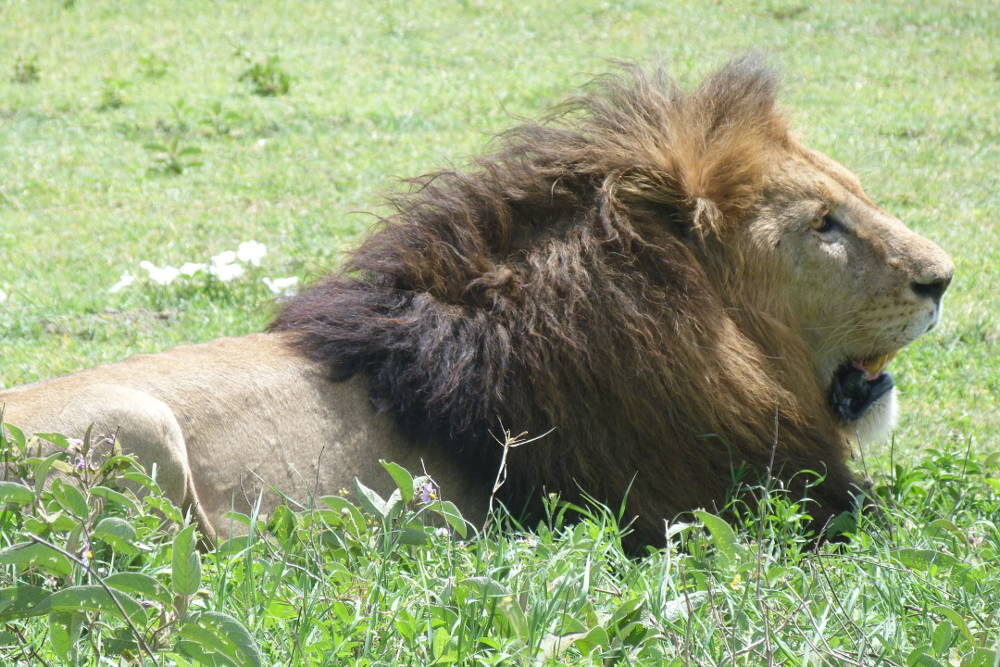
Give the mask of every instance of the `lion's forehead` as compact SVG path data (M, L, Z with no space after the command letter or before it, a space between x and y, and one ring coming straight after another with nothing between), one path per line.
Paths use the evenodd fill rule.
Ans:
M852 171L844 165L821 152L801 145L796 146L791 155L795 161L808 166L816 174L825 178L817 179L817 184L829 197L836 197L835 189L839 188L873 207L878 208L865 191L859 177Z

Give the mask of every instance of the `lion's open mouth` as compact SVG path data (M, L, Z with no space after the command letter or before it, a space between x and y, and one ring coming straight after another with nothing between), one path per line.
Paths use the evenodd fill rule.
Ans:
M884 354L872 356L860 361L850 361L840 366L834 374L830 394L830 402L835 413L845 422L857 420L876 401L893 388L893 376L883 370L895 356L895 351Z

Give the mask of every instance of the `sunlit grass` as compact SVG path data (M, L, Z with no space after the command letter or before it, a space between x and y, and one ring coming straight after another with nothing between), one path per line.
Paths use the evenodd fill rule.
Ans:
M865 452L864 462L887 504L885 524L865 524L848 545L801 548L800 506L776 494L763 516L744 516L732 538L697 525L678 528L670 547L637 559L624 556L613 514L596 507L578 524L551 521L525 531L491 527L471 542L436 533L420 548L387 541L396 523L345 550L294 517L292 530L262 523L243 550L204 556L205 607L231 614L250 630L266 664L398 664L531 662L654 664L992 664L999 629L997 452L1000 448L1000 359L997 314L1000 310L1000 200L997 196L1000 7L984 2L807 3L776 0L723 4L696 2L554 3L120 2L4 2L0 10L0 386L13 385L176 344L261 330L279 278L312 279L331 268L375 220L381 192L399 187L397 178L467 161L520 116L536 116L618 59L662 60L688 85L736 52L763 47L785 74L785 102L806 142L854 168L875 200L950 252L958 267L941 326L892 362L904 409L894 446ZM158 284L140 262L162 268L205 263L251 238L267 246L266 258L229 282L207 272ZM47 636L49 625L33 621L4 631L0 654L35 660L18 648ZM163 578L167 545L145 562L121 564ZM24 537L4 513L4 541ZM136 282L111 291L127 271ZM5 565L3 587L15 580Z

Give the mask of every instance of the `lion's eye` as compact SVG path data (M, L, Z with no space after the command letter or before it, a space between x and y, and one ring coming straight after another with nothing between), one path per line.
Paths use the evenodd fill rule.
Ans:
M821 233L825 233L831 231L840 225L839 221L830 213L826 213L818 218L812 223L815 230Z

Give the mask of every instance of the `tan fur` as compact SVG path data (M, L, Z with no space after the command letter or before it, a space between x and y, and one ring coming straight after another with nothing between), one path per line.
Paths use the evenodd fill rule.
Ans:
M59 433L80 438L91 423L99 434L117 435L125 451L135 454L148 468L156 464L158 483L171 500L192 511L205 536L229 535L234 527L223 516L232 509L248 513L263 491L262 511L267 512L283 495L306 506L314 498L353 488L356 476L384 494L394 487L377 460L394 460L417 474L425 469L437 479L447 480L449 492L475 516L485 514L486 490L466 483L456 466L431 446L417 447L401 438L390 417L374 412L362 377L340 383L329 382L315 365L288 348L285 335L259 334L238 338L226 338L199 345L183 346L0 392L0 405L5 411L5 421L29 433Z

